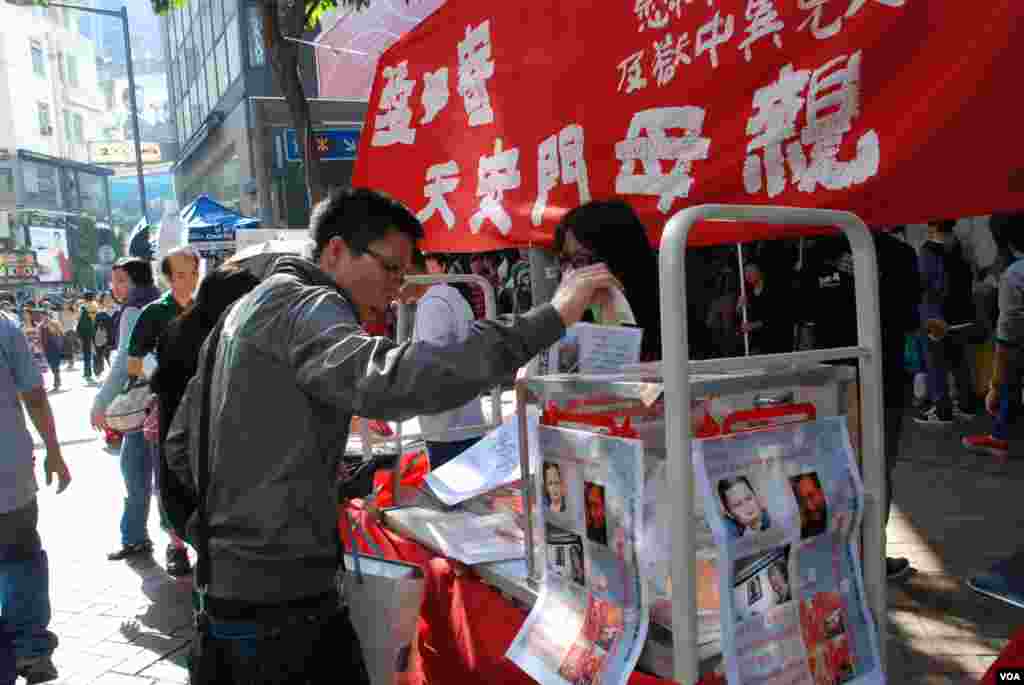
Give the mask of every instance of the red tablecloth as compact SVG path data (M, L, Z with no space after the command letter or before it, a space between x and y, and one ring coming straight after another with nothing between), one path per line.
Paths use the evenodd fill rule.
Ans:
M507 685L528 685L534 681L504 656L526 617L525 613L463 566L435 555L420 545L380 526L365 510L362 501L351 502L348 510L353 522L360 551L420 565L425 572L425 590L419 628L419 655L409 681L426 685L453 685L483 682ZM634 672L629 681L631 685L669 685L669 681ZM347 548L351 549L348 535L342 533Z
M999 680L996 673L1001 669L1008 668L1024 669L1024 628L1016 632L986 673L981 681L981 685L995 685Z

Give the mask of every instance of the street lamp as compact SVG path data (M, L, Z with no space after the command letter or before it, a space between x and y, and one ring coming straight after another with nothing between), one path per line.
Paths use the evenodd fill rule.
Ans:
M123 6L119 12L115 11L53 2L34 0L5 0L12 5L25 7L32 6L55 7L117 18L121 19L126 50L127 73L133 131L140 206L143 218L148 225L148 217L142 159L141 142L136 95L129 26L127 8Z

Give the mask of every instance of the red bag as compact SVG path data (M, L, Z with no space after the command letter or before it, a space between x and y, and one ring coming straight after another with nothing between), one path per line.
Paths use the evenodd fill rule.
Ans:
M403 490L420 489L430 468L428 454L424 451L405 453L400 459L400 486ZM393 506L395 500L392 485L392 470L378 470L374 475L374 494L377 507L382 508Z

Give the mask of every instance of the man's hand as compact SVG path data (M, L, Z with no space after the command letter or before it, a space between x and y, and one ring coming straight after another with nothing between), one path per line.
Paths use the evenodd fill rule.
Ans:
M994 386L990 386L985 401L985 406L987 411L991 416L995 417L999 414L1001 400L998 389Z
M59 451L55 452L48 452L44 462L45 482L47 486L51 485L54 474L58 478L57 494L62 493L71 482L71 475L68 467L63 459L62 454Z
M108 426L105 417L105 412L101 410L93 410L91 414L91 424L94 429L100 432L105 432L108 428Z
M565 277L550 302L559 314L566 328L579 322L588 308L594 304L607 304L611 302L610 289L614 287L623 289L622 285L611 273L604 264L596 264L573 271Z

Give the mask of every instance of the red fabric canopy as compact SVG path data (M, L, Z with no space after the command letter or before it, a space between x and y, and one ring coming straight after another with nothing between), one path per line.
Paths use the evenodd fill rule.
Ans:
M527 4L450 0L381 56L353 181L390 192L421 214L427 231L425 250L476 251L551 243L554 226L564 212L588 198L623 197L638 209L655 244L667 219L689 205L712 203L810 206L854 211L872 225L915 223L936 218L969 216L1024 207L1024 138L1018 134L1019 68L1024 62L1024 3L1002 0L980 3L963 0L810 0L797 3L778 0L543 0ZM691 244L738 242L778 235L779 228L717 223L698 226Z

